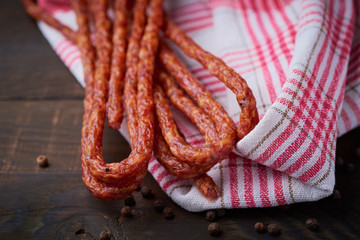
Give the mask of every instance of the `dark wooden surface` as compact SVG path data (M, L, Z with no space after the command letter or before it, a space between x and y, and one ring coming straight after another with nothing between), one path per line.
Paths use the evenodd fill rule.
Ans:
M292 205L289 210L277 208L228 210L226 216L218 220L223 232L220 237L211 237L207 232L208 223L203 213L190 213L177 206L164 194L149 174L143 184L149 186L155 194L155 198L148 200L142 198L139 192L134 193L136 201L136 215L129 219L118 218L124 201L110 202L94 199L81 181L80 160L80 131L83 111L82 106L83 90L59 59L42 36L34 22L26 16L18 1L2 0L0 4L0 171L0 239L98 239L100 232L104 230L111 232L113 239L296 239L360 239L360 233L360 182L360 163L354 157L353 151L360 143L360 129L355 130L338 140L338 154L344 157L345 161L353 163L355 167L354 171L337 170L337 187L341 193L341 199L336 200L331 197L314 203L304 203ZM112 161L126 157L129 152L129 146L119 133L106 129L104 137L105 159ZM282 235L275 237L271 236L267 233L261 234L254 232L253 224L262 220L265 224L278 223L282 229ZM174 207L176 217L172 220L166 220L153 210L153 199L162 199L166 205ZM313 232L306 228L305 220L310 217L318 218L320 226L319 231ZM36 157L41 154L46 154L51 165L43 170L36 165ZM84 229L85 234L77 234L79 229Z

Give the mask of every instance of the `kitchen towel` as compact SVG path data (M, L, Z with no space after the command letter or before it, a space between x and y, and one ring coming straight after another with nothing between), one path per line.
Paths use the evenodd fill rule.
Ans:
M222 196L215 202L209 202L200 193L190 180L178 178L170 175L153 157L150 161L148 170L161 187L177 204L190 211L199 211L218 208L240 208L267 207L321 199L332 194L335 181L335 153L337 137L360 125L360 3L356 0L296 0L292 1L276 0L165 0L164 7L169 17L201 46L221 59L246 79L255 96L260 117L260 122L246 137L237 143L233 153L229 157L213 167L209 173L219 187ZM233 93L226 88L223 83L213 76L197 62L176 51L183 60L190 71L213 95L226 109L235 122L239 121L238 115L240 111ZM59 33L40 21L39 28L56 52L78 81L84 86L82 67L79 50ZM48 10L60 21L76 30L77 26L74 13L67 0L38 0L38 4ZM176 121L190 144L201 145L203 140L197 129L178 111L174 110ZM122 123L121 133L128 139L126 124Z

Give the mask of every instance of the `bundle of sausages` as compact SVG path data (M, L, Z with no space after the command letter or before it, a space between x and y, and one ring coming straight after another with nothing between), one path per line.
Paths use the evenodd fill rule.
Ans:
M237 141L241 139L254 128L258 121L258 116L255 99L245 80L218 58L203 49L167 18L162 8L162 0L139 0L135 1L117 0L110 6L107 0L71 0L79 29L75 32L58 21L31 0L22 0L26 11L31 17L44 22L61 32L67 39L76 44L81 54L86 86L85 91L81 147L82 151L81 161L83 180L85 184L95 197L110 200L123 199L139 187L146 173L149 160L153 152L158 161L173 175L183 178L191 178L201 193L209 200L216 200L220 194L218 188L212 178L205 173L215 165L228 156ZM239 127L236 126L225 110L185 67L165 42L166 37L178 45L188 56L197 60L215 76L234 92L241 109ZM132 150L128 158L116 163L104 163L102 153L102 138L106 115L110 128L119 129L122 121L124 109ZM170 109L169 102L185 114L198 128L205 140L205 147L195 147L187 144L179 132ZM109 6L114 12L114 21L110 20L107 14ZM163 39L159 36L163 30ZM91 34L95 36L92 42Z

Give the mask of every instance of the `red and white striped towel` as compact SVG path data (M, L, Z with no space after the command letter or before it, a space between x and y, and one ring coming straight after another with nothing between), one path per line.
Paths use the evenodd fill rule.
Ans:
M209 202L203 198L191 181L171 176L154 158L150 161L149 170L165 192L178 204L189 211L198 211L217 208L267 207L321 199L331 194L335 183L335 153L337 137L360 125L360 2L355 0L340 1L310 0L297 1L271 0L245 1L225 0L197 0L175 1L167 0L164 5L168 15L200 45L205 49L220 57L246 79L256 98L261 120L254 130L237 143L235 151L229 158L214 166L209 173L221 189L221 197L215 202ZM226 109L234 121L238 121L239 109L233 93L226 89L223 83L211 75L198 63L179 52L189 69ZM39 27L57 53L79 82L84 86L80 56L76 48L59 33L40 22ZM38 0L40 5L52 11L56 18L76 30L76 24L74 14L68 6L59 0ZM180 112L175 110L176 121L190 144L198 145L203 142L201 135ZM125 123L120 131L127 137Z

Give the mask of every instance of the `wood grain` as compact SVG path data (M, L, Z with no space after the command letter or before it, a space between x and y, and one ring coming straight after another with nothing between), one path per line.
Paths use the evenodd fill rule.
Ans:
M51 48L47 41L41 34L35 22L26 15L21 5L21 1L4 0L0 2L0 28L1 32L0 45L0 50L1 56L0 61L1 77L0 86L0 100L11 99L61 99L80 99L84 96L82 87L74 79L74 78Z
M112 233L112 239L215 239L207 233L208 222L204 217L206 213L190 213L179 207L169 199L148 173L143 184L150 187L156 196L152 199L144 199L139 192L134 192L136 214L132 219L119 218L123 201L111 202L95 199L88 191L82 182L80 168L80 136L83 108L82 104L83 90L64 66L44 39L33 21L24 14L19 1L0 1L0 137L0 239L98 239L101 231L106 230ZM337 200L330 197L314 203L304 203L292 205L286 212L280 208L228 210L226 215L218 221L223 231L220 239L360 239L360 193L357 189L360 184L360 165L354 154L355 147L359 147L360 127L338 139L337 154L356 166L352 172L343 167L336 170L336 187L340 190L342 198ZM130 150L128 144L118 132L106 128L104 135L104 154L106 161L117 161L127 156ZM276 238L267 233L261 234L254 232L253 225L258 221L262 221L266 224L278 223L282 229L282 234ZM166 205L174 208L175 216L174 220L166 220L158 213L154 211L153 204L154 199L161 199ZM313 232L306 228L305 222L308 217L316 217L320 225L319 231ZM49 168L39 168L36 163L36 157L42 153L48 156L50 164ZM86 234L77 234L81 228Z

